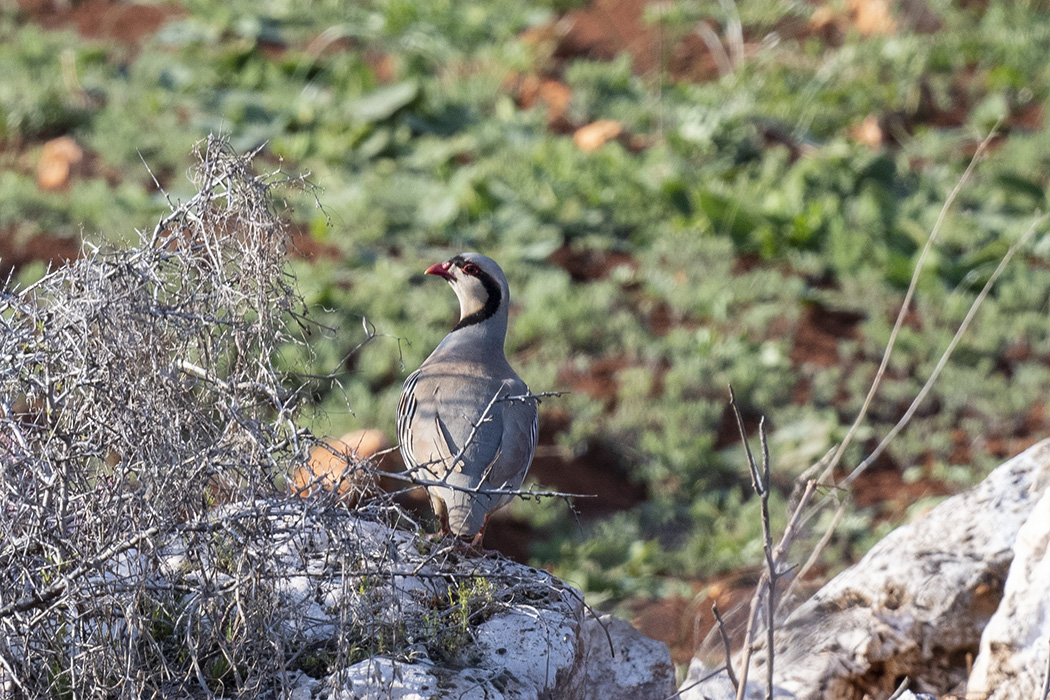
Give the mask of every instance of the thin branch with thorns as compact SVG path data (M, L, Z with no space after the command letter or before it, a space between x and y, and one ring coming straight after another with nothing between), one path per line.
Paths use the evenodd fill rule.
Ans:
M384 493L348 504L322 489L310 498L289 498L288 479L318 441L295 423L303 389L289 390L296 377L277 364L283 348L299 344L307 312L287 268L288 237L274 207L271 188L307 186L302 178L254 174L251 155L235 155L221 138L202 142L192 178L199 191L143 233L136 248L110 251L85 244L83 257L24 288L0 290L0 569L0 688L26 696L287 697L293 674L351 666L362 653L406 660L420 643L433 655L451 653L468 641L463 630L520 599L566 607L561 584L543 572L519 573L498 557L464 563L456 553L416 539L417 525ZM398 478L364 462L348 471ZM574 496L555 492L518 490L519 497ZM406 482L425 485L419 474L406 474ZM367 342L378 334L364 321ZM505 397L538 401L544 395Z

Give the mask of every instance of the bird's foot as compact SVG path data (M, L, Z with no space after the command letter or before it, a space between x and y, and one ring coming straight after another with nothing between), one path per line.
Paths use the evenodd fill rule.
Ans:
M498 550L488 550L483 547L483 541L488 522L488 515L486 515L481 528L477 534L470 541L468 548L478 556L491 556L499 554Z
M464 556L481 557L493 556L499 553L498 550L489 550L481 546L479 537L465 538L457 536L450 532L439 532L426 535L426 540L434 546L446 552L454 552Z
M481 543L481 537L476 535L472 538L458 537L453 537L453 548L464 555L476 557L487 557L499 554L498 550L485 549Z
M432 542L437 542L443 540L452 534L448 519L447 511L443 510L439 510L439 528L438 532L427 535L427 539Z

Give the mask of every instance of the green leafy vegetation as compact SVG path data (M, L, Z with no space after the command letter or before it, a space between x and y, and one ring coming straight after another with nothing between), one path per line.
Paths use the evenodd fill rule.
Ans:
M870 385L918 255L977 144L997 123L1002 134L947 218L871 413L845 464L856 463L903 414L1003 253L1045 206L1050 142L1043 124L1050 82L1050 26L1043 3L994 3L983 9L930 0L936 27L898 16L892 31L868 33L854 25L844 4L743 3L739 11L745 50L730 70L711 69L710 48L696 38L697 22L708 22L731 60L735 51L723 3L670 2L633 20L642 38L616 56L559 34L558 19L585 3L488 1L238 2L220 4L182 0L158 30L135 38L77 34L74 22L46 31L31 14L8 8L0 20L0 159L0 233L19 242L36 235L118 242L154 221L169 197L185 196L191 144L211 132L225 132L238 150L261 148L271 168L307 172L320 197L289 195L287 215L299 232L293 264L304 297L327 330L314 333L310 356L290 346L280 361L304 375L338 372L338 386L312 385L314 432L330 435L375 426L393 435L394 405L406 372L418 365L453 324L454 298L420 271L454 252L475 248L502 262L515 301L508 351L533 390L570 390L541 408L547 450L560 456L534 476L554 488L571 482L559 473L600 453L602 478L642 494L632 508L578 519L557 501L515 503L511 513L533 527L532 559L583 587L594 602L679 592L681 582L760 563L759 525L735 429L726 412L728 384L750 418L767 417L776 484L775 512L783 513L792 481L844 435ZM1042 231L1000 279L938 385L874 470L899 474L915 502L973 484L994 464L1046 433L1050 370L1049 239ZM840 527L823 562L830 571L860 554L911 506L891 491L870 499ZM45 140L68 133L87 151L86 166L58 191L40 192L33 168ZM590 152L573 142L573 131L602 118L619 122L623 132ZM446 613L475 614L461 594ZM858 489L882 489L883 480L859 480Z

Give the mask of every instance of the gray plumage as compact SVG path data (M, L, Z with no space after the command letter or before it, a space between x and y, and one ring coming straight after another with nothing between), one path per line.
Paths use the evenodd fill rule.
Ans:
M537 411L535 399L507 399L529 395L528 387L508 364L504 351L510 296L505 274L493 260L477 253L464 253L425 271L448 280L460 301L460 321L421 366L406 379L397 410L397 429L401 453L406 464L418 477L447 484L427 487L433 508L440 519L442 533L474 538L474 545L480 546L489 513L509 503L513 496L479 493L478 490L518 490L531 463L537 443Z

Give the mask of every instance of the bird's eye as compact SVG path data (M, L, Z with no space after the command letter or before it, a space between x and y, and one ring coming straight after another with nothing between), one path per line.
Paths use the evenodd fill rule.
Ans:
M472 263L467 263L461 268L465 274L472 275L476 275L480 273L480 268L476 264Z

